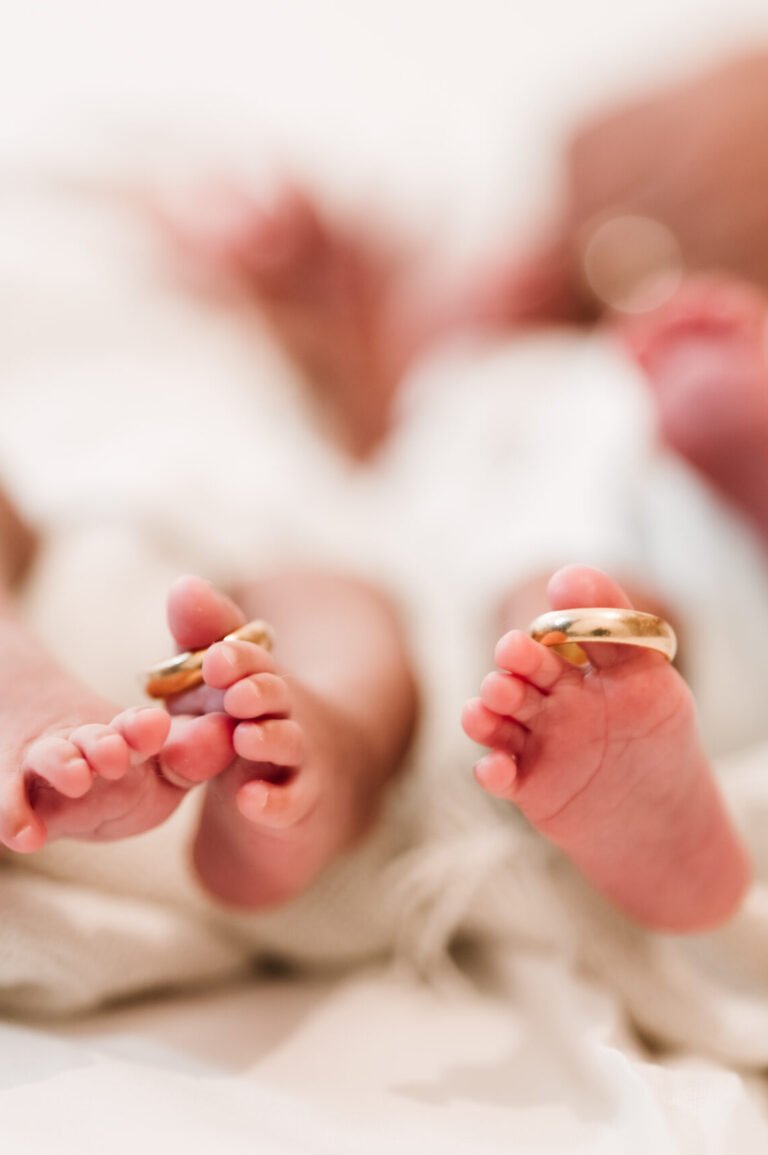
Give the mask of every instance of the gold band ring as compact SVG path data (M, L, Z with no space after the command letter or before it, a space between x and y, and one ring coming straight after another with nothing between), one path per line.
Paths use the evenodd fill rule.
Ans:
M530 624L529 633L537 641L554 649L576 664L586 664L588 659L580 644L617 644L649 649L659 653L672 663L677 653L677 640L674 630L665 620L655 615L630 609L596 607L552 611L539 616Z
M202 683L202 668L203 660L208 647L199 650L184 652L151 667L147 672L145 678L145 691L149 697L162 699L192 688ZM271 628L262 620L254 620L225 636L222 640L226 641L239 640L246 641L259 645L268 650L273 649L274 637Z

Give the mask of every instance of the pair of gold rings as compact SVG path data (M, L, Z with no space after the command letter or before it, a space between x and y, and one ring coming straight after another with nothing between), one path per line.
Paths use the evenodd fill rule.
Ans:
M670 662L674 660L677 649L677 640L673 628L660 617L639 611L613 608L580 608L576 609L551 611L536 618L529 628L530 635L539 642L556 650L576 664L585 664L588 660L582 645L606 644L625 645L648 649L660 653ZM206 649L182 653L152 667L145 677L145 691L151 698L163 699L190 689L202 683L202 667ZM256 619L227 635L224 640L245 640L271 650L274 643L273 632L265 622Z

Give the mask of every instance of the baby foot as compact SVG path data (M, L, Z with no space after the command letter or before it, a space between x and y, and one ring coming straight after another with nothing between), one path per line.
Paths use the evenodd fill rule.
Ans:
M624 333L632 353L648 376L657 406L660 429L666 442L685 458L728 498L738 504L768 538L768 301L760 291L744 284L715 277L690 281L660 310L625 324Z
M18 675L17 700L9 709L0 746L0 844L20 854L39 850L48 839L69 837L87 840L113 840L135 835L159 825L173 812L189 788L221 771L232 760L231 725L224 716L170 719L164 710L153 707L127 710L116 714L107 701L89 693L53 666L46 670L36 662L33 677Z
M166 214L164 223L185 260L212 282L232 286L266 318L283 346L303 371L307 381L330 414L349 450L357 456L366 456L388 430L391 403L405 357L389 307L397 277L397 263L392 254L368 236L344 230L328 219L300 189L287 185L269 207L239 188L222 186L212 190L195 212Z
M202 882L219 900L256 909L284 901L308 886L319 872L363 833L370 819L368 803L351 768L364 762L363 741L346 719L299 681L281 671L273 655L260 646L245 641L215 641L245 621L239 607L198 578L182 578L174 585L169 600L169 623L177 643L186 648L210 645L203 664L204 685L170 700L169 709L202 714L223 710L232 723L232 742L236 756L229 768L208 785L201 824L194 848L194 862Z
M514 631L503 636L495 650L499 669L485 677L479 697L466 705L462 724L469 736L492 751L476 764L476 778L488 792L514 803L541 833L560 847L596 888L638 921L653 927L681 931L715 926L734 911L748 883L749 871L744 851L728 819L697 734L693 701L685 683L664 657L650 651L602 644L589 647L589 667L577 667L524 633ZM549 593L553 608L630 605L621 589L599 572L576 566L559 571L550 582Z

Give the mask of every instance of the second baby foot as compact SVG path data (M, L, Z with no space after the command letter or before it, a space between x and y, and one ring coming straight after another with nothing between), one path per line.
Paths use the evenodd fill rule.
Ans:
M39 850L49 838L70 838L103 841L129 837L160 825L176 808L189 789L223 770L232 759L231 726L224 717L171 719L164 710L152 707L125 710L115 715L110 705L57 672L53 692L50 683L29 688L30 696L18 710L21 723L16 734L7 726L2 745L0 776L0 844L20 854ZM32 721L33 703L40 701L44 689L47 708L42 721ZM50 700L57 703L53 719L50 712ZM30 730L39 736L30 739Z
M589 667L577 667L519 630L503 636L496 649L497 669L484 679L479 697L466 705L463 721L468 735L492 751L477 763L476 778L488 792L516 804L535 828L561 848L595 887L637 921L655 928L684 931L712 927L734 912L749 882L747 857L730 823L697 734L693 702L686 684L664 657L647 650L603 644L589 646ZM549 584L552 608L630 606L621 588L600 572L576 566L559 571Z
M364 743L354 727L326 701L280 669L273 655L253 642L216 640L244 623L241 609L199 578L180 578L169 597L169 623L178 644L187 649L210 645L203 664L204 685L171 699L170 710L204 714L223 710L233 725L232 742L236 756L227 770L209 784L193 855L202 882L217 898L234 905L257 908L283 902L308 886L319 872L366 831L371 815L355 769L366 758Z
M649 378L657 408L660 430L666 442L692 464L716 489L740 507L768 539L768 301L760 290L724 277L708 277L692 279L662 308L625 324L623 331L631 351Z

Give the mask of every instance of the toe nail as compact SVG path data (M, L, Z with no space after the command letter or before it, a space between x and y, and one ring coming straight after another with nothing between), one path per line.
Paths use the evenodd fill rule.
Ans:
M35 835L35 830L31 825L26 824L14 834L14 841L17 845L16 849L20 851L24 849L24 844L29 842Z
M237 666L237 655L233 648L225 643L220 643L217 647L217 652L224 662L234 670Z

